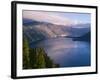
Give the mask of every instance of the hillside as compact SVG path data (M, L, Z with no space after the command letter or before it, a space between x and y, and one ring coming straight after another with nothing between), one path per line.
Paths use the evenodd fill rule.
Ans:
M26 38L24 38L23 41L23 69L33 69L46 68L54 68L59 67L59 64L56 64L52 61L54 60L51 60L47 54L46 54L44 49L42 48L31 48L30 49L29 44Z
M80 37L74 38L73 39L73 40L78 41L85 41L90 42L91 34L89 31L88 33L87 33L84 35Z
M38 42L39 41L44 40L49 38L64 37L80 37L85 34L89 32L90 28L90 24L84 24L70 25L71 26L65 25L67 26L63 25L58 25L50 23L45 22L41 22L29 19L25 19L24 17L23 22L23 36L27 38L29 42L29 44Z

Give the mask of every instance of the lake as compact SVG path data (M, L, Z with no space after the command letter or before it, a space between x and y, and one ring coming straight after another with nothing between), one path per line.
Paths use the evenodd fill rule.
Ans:
M58 38L45 39L47 40L39 41L36 45L35 43L35 47L43 47L45 50L47 54L54 62L55 63L59 64L61 68L62 67L77 67L84 66L88 66L92 65L90 64L91 60L90 62L91 58L91 56L90 52L91 54L90 50L91 52L90 48L90 44L88 42L84 41L74 41L70 38L60 37L56 37ZM32 48L32 45L31 46Z

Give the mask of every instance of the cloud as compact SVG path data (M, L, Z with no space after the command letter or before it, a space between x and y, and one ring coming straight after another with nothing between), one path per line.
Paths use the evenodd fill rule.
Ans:
M30 11L26 10L24 11L23 12L23 18L26 18L35 20L43 22L47 22L59 25L70 25L76 23L75 21L74 23L74 21L64 17L65 16L61 16L59 13L53 12L48 12L44 11L46 12L42 11Z

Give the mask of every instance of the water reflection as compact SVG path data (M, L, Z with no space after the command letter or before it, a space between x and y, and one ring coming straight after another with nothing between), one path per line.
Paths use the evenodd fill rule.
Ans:
M36 46L43 47L50 58L54 60L54 62L59 64L61 68L62 67L68 67L83 66L90 66L90 46L88 42L76 41L74 41L70 38L52 38L54 39L50 39L42 41L37 44L36 45Z

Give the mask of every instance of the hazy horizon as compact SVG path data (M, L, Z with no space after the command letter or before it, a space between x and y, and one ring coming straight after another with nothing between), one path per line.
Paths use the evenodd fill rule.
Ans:
M23 13L23 20L24 18L38 21L42 22L46 22L55 24L60 25L68 25L77 24L84 23L82 24L91 23L91 15L88 13L79 13L65 12L57 12L43 11L36 11L24 10Z

